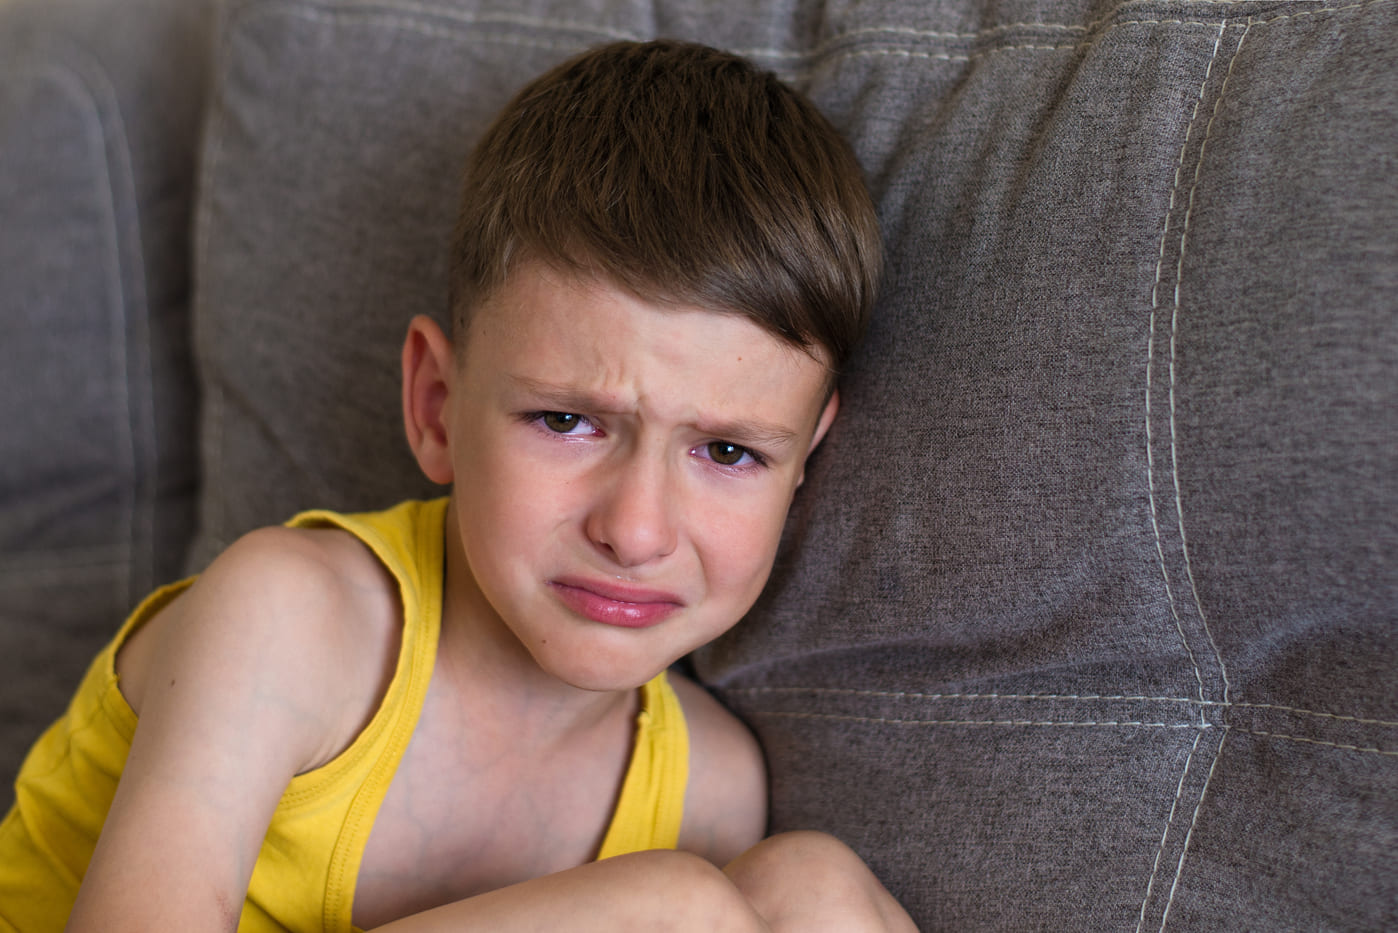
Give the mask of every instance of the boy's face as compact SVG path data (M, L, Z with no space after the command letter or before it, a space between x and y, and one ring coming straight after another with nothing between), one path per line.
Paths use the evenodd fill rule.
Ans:
M475 315L446 380L442 419L461 546L472 583L468 604L506 626L546 672L577 687L612 690L637 686L691 650L723 633L750 608L768 577L786 515L809 454L834 418L836 399L826 400L828 371L822 363L736 315L653 305L604 283L579 280L539 264L523 264Z

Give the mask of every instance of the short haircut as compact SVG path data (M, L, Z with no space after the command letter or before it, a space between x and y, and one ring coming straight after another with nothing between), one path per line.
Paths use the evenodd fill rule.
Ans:
M858 163L845 140L812 104L781 81L738 56L696 44L664 40L607 44L560 64L521 89L493 122L469 157L452 257L451 301L454 330L464 335L472 312L498 288L521 259L538 260L572 273L601 278L650 302L694 306L745 316L772 334L809 352L822 348L837 373L865 328L882 267L879 225Z

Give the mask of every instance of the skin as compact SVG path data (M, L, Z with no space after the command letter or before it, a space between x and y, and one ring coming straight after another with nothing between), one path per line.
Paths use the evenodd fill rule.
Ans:
M442 640L421 717L371 832L354 899L355 924L398 931L442 929L913 929L883 921L898 908L853 854L827 837L798 834L758 843L766 821L761 753L747 730L697 686L675 678L691 733L691 773L679 852L649 852L593 863L630 751L638 685L736 623L766 582L789 503L837 409L824 361L783 343L738 316L651 304L615 288L526 263L475 314L464 340L454 345L425 317L412 322L402 352L406 436L426 476L455 486L448 519ZM121 688L140 718L128 763L70 920L69 930L234 930L264 831L290 778L330 762L350 744L379 707L397 656L402 613L392 578L364 546L343 532L269 528L239 540L184 594L137 632L117 656ZM851 883L810 888L806 881L820 864Z
M429 319L413 321L405 350L405 371L411 373L406 412L419 463L434 482L455 483L453 512L459 533L449 543L449 559L459 560L447 596L448 613L474 623L486 638L506 631L524 652L514 673L542 689L609 695L629 688L730 628L754 602L767 579L791 498L803 479L805 460L835 417L836 399L822 404L828 373L822 362L764 332L745 318L694 309L658 308L618 290L568 279L544 266L524 266L473 318L459 355ZM597 623L606 616L624 622L629 612L649 625L637 629Z

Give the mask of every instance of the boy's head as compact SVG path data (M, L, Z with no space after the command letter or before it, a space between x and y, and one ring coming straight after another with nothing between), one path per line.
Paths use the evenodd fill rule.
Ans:
M458 340L474 312L522 261L537 261L577 275L614 283L643 299L743 315L784 341L814 353L837 373L865 327L881 268L878 224L858 164L846 143L815 107L771 75L722 50L673 41L610 44L566 61L526 86L498 116L469 159L452 259L451 306Z
M489 130L469 163L453 273L454 340L427 318L414 319L403 348L404 410L408 438L427 477L454 486L447 583L461 612L508 629L544 671L588 690L631 688L733 625L755 601L771 570L786 515L809 455L827 431L839 406L833 380L863 328L878 276L880 249L876 220L856 162L836 133L810 105L770 76L723 52L672 42L610 45L563 64L523 89Z

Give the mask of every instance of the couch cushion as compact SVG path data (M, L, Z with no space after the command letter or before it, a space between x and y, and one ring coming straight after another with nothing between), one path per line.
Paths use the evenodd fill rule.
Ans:
M1382 928L1398 902L1398 641L1398 470L1398 291L1398 134L1398 4L1129 4L1089 11L1011 4L976 22L929 10L915 33L883 34L813 77L817 98L854 131L875 177L890 238L892 279L869 340L845 384L845 413L813 466L772 585L750 620L700 658L700 672L757 725L774 770L774 820L779 826L819 824L854 842L937 929ZM888 151L874 141L890 125L905 135Z
M187 338L189 220L202 74L201 39L209 34L203 4L141 0L118 9L86 0L23 0L0 4L0 341L0 633L0 773L13 773L23 750L62 707L90 658L147 589L179 572L191 531L196 457L194 388Z
M241 532L310 504L367 508L426 491L399 437L396 357L407 318L445 310L445 242L461 159L490 116L527 78L579 48L619 36L679 35L741 50L803 87L851 138L869 173L889 241L889 282L868 341L843 378L844 409L799 494L772 586L748 621L695 660L698 672L755 725L771 763L774 828L832 829L864 855L926 929L1224 929L1243 915L1260 927L1380 927L1398 895L1391 846L1398 831L1398 669L1391 624L1398 601L1395 368L1398 202L1391 141L1398 102L1397 3L1369 2L824 2L382 2L249 0L229 6L203 163L197 317L207 466L196 565Z

